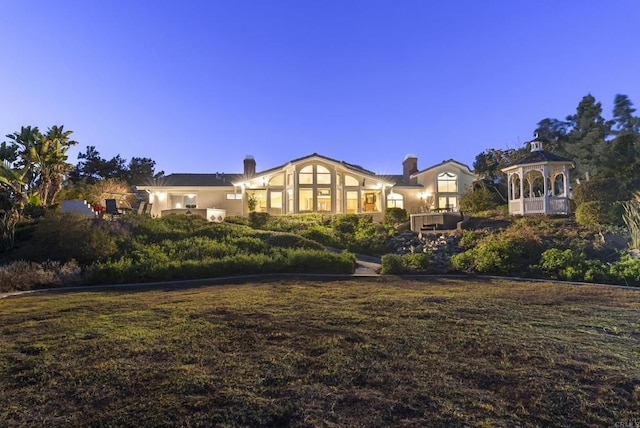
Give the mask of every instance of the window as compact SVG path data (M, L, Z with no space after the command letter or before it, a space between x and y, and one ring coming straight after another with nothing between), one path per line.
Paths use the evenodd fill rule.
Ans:
M438 193L454 193L458 191L457 180L457 175L449 172L445 172L438 175L437 180Z
M399 194L395 193L390 193L387 197L387 208L403 208L403 196Z
M368 191L363 194L362 209L363 212L377 212L381 211L380 201L381 201L380 195L380 191Z
M292 189L288 189L287 192L287 212L290 213L294 213L294 196L293 191Z
M313 211L313 189L299 189L299 193L298 204L300 212L307 211Z
M317 211L332 211L331 196L331 190L328 188L320 188L317 192Z
M299 184L313 184L313 165L309 165L302 168L299 173Z
M196 196L194 195L185 195L184 198L184 206L187 208L196 208Z
M283 186L284 184L284 175L282 174L278 174L270 179L268 184L270 185L268 186Z
M197 201L196 200L196 195L192 194L185 195L181 194L172 194L170 196L171 206L178 209L183 208L196 208Z
M270 194L270 208L275 209L282 209L282 192L280 191L271 191Z
M446 196L442 197L439 197L439 209L445 209L449 211L457 211L457 197L453 196Z
M354 177L349 175L345 175L344 180L345 186L359 186L359 181Z
M316 169L316 183L319 184L331 184L331 173L329 169L323 166L317 164Z
M229 200L242 200L242 193L226 193L226 199Z
M347 191L346 194L346 213L357 213L358 211L358 192L356 191Z

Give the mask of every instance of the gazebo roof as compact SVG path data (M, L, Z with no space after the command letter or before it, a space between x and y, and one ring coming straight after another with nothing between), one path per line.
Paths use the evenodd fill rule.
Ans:
M573 163L570 159L548 152L544 150L535 150L530 152L524 157L515 163L515 165L532 164L536 163L551 162L560 162Z
M573 168L573 160L554 154L543 149L543 144L544 140L537 138L530 142L531 149L529 153L509 167L503 169L502 171L511 170L517 166L548 163L559 163L570 164Z

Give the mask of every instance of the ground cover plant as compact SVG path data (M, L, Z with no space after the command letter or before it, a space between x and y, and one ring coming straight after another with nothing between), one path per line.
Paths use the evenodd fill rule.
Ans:
M292 280L192 288L147 288L31 295L0 300L0 426L339 426L612 426L639 420L640 412L640 324L637 316L640 292L615 288L491 280L429 279L424 281L383 278L322 282Z
M4 254L5 262L0 268L0 278L12 275L11 281L0 282L0 291L22 290L52 286L80 284L130 283L192 279L244 274L277 273L352 273L355 268L355 256L347 252L338 253L327 251L322 244L292 233L277 231L256 230L246 225L211 223L197 216L174 215L161 218L131 215L115 221L92 219L78 215L51 212L29 226L27 237L14 251Z

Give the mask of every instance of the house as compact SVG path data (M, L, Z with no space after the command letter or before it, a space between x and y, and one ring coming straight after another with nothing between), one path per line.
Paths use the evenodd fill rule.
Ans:
M245 157L243 173L187 174L171 174L161 178L150 184L138 185L137 189L148 194L152 215L159 216L175 213L184 213L201 215L212 220L219 220L222 212L228 215L246 215L252 210L269 213L273 215L317 212L330 214L351 213L371 214L375 221L380 221L387 207L403 208L415 213L433 210L457 211L460 196L468 190L477 178L467 166L452 159L422 170L418 170L418 158L414 155L407 155L403 161L403 175L379 175L360 166L314 153L266 170L256 171L256 160L251 156Z
M529 143L530 151L526 156L510 166L501 170L507 175L508 182L508 206L509 214L516 215L543 214L568 214L570 210L570 179L569 170L575 166L571 160L544 150L543 146L544 141L537 137Z

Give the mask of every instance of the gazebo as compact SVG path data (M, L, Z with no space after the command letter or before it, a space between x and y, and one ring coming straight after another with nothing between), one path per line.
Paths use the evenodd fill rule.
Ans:
M537 136L530 144L530 152L522 159L513 165L501 170L508 175L508 210L511 215L547 214L568 214L570 210L570 203L569 170L574 167L573 161L543 150L543 142Z

